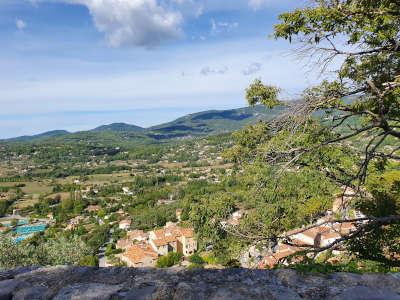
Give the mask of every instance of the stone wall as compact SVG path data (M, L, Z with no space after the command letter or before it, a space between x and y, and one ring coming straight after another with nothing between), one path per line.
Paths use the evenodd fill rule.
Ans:
M0 300L7 299L94 299L98 300L107 299L250 299L372 299L392 300L400 298L400 274L366 274L362 275L345 273L338 273L326 275L304 275L292 270L274 270L270 271L260 270L235 269L217 270L187 270L176 268L161 270L147 269L71 267L61 266L44 268L22 268L6 271L0 271Z

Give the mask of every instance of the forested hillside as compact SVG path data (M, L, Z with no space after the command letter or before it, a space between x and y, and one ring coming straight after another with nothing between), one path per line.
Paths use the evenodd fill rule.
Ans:
M239 129L247 125L256 123L261 120L271 120L285 111L285 107L277 107L272 110L267 109L261 105L229 110L217 110L200 112L188 115L168 123L162 124L148 128L144 128L134 125L122 123L116 123L100 126L91 130L72 133L62 130L56 130L32 136L25 136L4 140L3 143L12 142L31 142L52 143L75 142L101 144L141 144L180 138L187 138L212 135L231 132Z

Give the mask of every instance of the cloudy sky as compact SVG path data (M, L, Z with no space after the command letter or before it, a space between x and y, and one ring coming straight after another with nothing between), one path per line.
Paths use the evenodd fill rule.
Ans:
M171 120L184 114L202 110L234 108L245 106L244 89L255 78L278 85L284 90L282 98L294 98L305 88L317 79L290 53L291 46L284 41L275 41L269 37L280 13L302 5L303 1L295 0L0 0L0 138L36 133L54 129L83 130L114 122L125 122L142 126L148 126Z

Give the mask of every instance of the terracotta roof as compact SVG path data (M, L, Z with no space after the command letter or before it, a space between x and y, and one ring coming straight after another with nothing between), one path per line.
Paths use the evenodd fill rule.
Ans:
M270 267L271 268L276 265L279 261L302 250L301 248L284 244L280 245L279 244L277 251L273 254L265 257L258 267L262 268L266 266L266 265Z
M192 238L194 236L194 232L193 228L180 228L181 235L187 238Z
M335 232L332 231L332 232L325 233L321 235L321 238L324 239L331 239L333 238L338 239L342 237L339 233Z
M194 235L194 230L191 228L184 228L180 227L175 224L170 224L169 226L162 229L154 230L153 232L156 237L157 238L152 240L153 242L157 247L169 244L170 243L177 241L179 237L183 236L187 238L192 238Z
M128 248L122 255L123 256L133 263L136 264L142 263L147 256L151 259L155 260L158 258L158 254L152 249L150 245L146 244L137 244Z
M287 232L286 233L287 236L295 235L295 234L299 233L305 229L302 228L296 228L298 229L294 229Z
M159 229L157 230L153 230L153 232L155 235L157 239L162 239L165 235L165 230L163 229Z
M163 246L168 244L171 243L175 242L177 240L177 236L165 236L164 238L156 239L151 241L158 247Z
M356 226L352 223L351 222L348 222L344 223L337 223L332 226L334 230L342 234L347 234L351 232L352 231L356 230Z
M116 247L119 249L123 249L127 248L132 245L132 241L129 239L121 239L117 241Z
M303 231L305 232L300 232L304 235L313 239L315 239L318 234L323 234L329 232L329 229L324 226L319 226Z
M305 245L304 241L294 238L296 239L292 239L290 240L291 244L297 245L299 246L303 246Z
M148 235L146 232L145 234L143 230L132 230L134 231L129 231L127 232L127 236L128 238L133 240L138 239L147 239Z

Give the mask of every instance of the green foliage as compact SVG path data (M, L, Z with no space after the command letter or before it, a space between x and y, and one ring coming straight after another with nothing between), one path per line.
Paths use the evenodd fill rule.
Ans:
M0 236L0 268L7 269L14 268L18 266L30 264L30 259L28 255L31 249L27 247L20 247L16 244L11 239L4 236Z
M194 254L189 257L189 261L193 264L192 265L200 267L206 263L205 260L198 254L196 253Z
M253 106L257 104L262 104L268 107L268 108L272 108L282 103L277 100L278 95L280 91L280 89L273 86L264 85L260 79L256 79L246 90L246 98L249 104Z
M80 266L84 266L97 267L98 265L98 260L97 256L91 255L87 255L89 256L86 256L81 259L80 258L79 264Z
M273 237L278 235L283 232L312 222L320 216L324 214L326 210L332 207L332 196L336 189L334 183L330 180L311 168L305 168L301 169L296 172L285 172L279 177L271 170L260 165L256 165L248 168L239 181L247 192L242 197L250 200L245 200L243 204L250 210L240 226L243 232L247 234L251 241L251 237Z
M104 225L105 226L96 226L91 232L84 236L83 235L83 239L87 242L85 243L93 250L91 251L96 251L104 244L105 244L108 238L108 233L109 229L108 227Z
M136 216L132 221L132 227L135 228L145 230L150 230L156 227L160 227L165 225L167 221L172 221L172 222L176 221L176 217L175 212L176 207L172 205L166 206L144 207L136 207L129 210L131 214Z
M76 236L69 237L67 238L62 236L55 239L50 239L44 243L38 246L38 251L41 251L43 255L42 259L46 262L44 265L59 265L78 264L82 259L91 254L91 250L80 238Z
M257 123L259 124L249 126L243 129L232 134L234 141L234 146L228 149L224 153L224 157L229 160L239 163L249 162L255 160L259 154L259 145L263 143L271 138L269 131L268 125L263 122Z
M352 259L345 263L332 264L328 262L320 263L312 261L299 263L292 266L292 268L302 273L322 273L327 274L336 272L340 272L361 273L359 274L368 273L373 273L380 272L378 273L399 272L400 268L396 267L391 267L381 263L370 260L366 260Z
M400 170L389 170L382 173L372 174L367 179L366 187L373 197L369 199L363 199L357 203L358 208L367 214L377 217L383 217L391 215L396 215L400 214ZM372 227L363 235L357 238L348 245L361 259L367 259L376 261L389 266L394 265L398 265L398 256L400 253L400 224L393 224L388 226L376 227Z
M156 267L159 268L164 268L173 266L177 264L181 261L182 257L182 254L174 252L171 252L167 254L167 255L159 257L156 263Z
M80 264L81 261L84 265L93 265L94 262L92 258L89 258L92 252L82 240L76 236L65 237L61 236L55 239L42 240L36 245L25 242L17 244L10 238L6 236L0 236L0 268L14 268L18 266L39 265L61 265Z
M13 228L17 226L18 224L18 220L16 219L12 219L11 222L11 227L13 227Z
M0 217L2 217L7 213L8 213L10 208L13 203L13 201L9 200L0 200Z
M303 94L303 107L296 107L300 112L291 112L291 117L286 119L284 125L276 129L273 136L260 137L254 130L242 131L229 154L236 162L263 162L271 164L271 170L282 168L285 178L273 182L276 202L262 187L269 186L262 175L254 178L259 196L252 196L256 203L268 202L269 206L259 207L246 218L242 225L244 232L249 232L263 221L275 225L253 237L271 236L283 229L298 226L303 222L309 222L327 207L329 194L332 188L318 190L313 184L325 176L328 184L358 184L370 194L354 200L352 204L369 216L380 218L400 214L399 168L391 169L390 163L392 158L398 159L400 115L400 53L398 49L400 2L393 0L313 0L309 5L280 15L280 23L275 26L274 38L283 38L291 42L296 38L310 53L323 70L338 57L342 63L332 80L323 80L320 85L306 89ZM368 259L387 266L398 265L400 233L398 221L382 226L371 226L347 244L359 259ZM269 107L275 106L276 89L257 80L247 90L247 99L250 104L261 103ZM299 191L290 192L298 181ZM301 187L304 183L307 187L305 194ZM256 141L256 147L250 142ZM305 205L298 206L299 201Z

